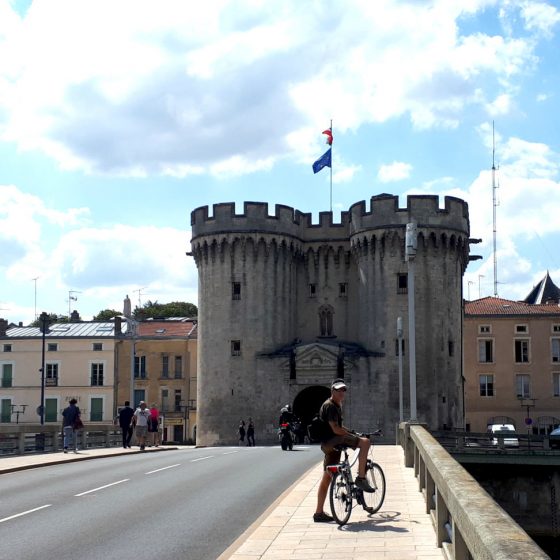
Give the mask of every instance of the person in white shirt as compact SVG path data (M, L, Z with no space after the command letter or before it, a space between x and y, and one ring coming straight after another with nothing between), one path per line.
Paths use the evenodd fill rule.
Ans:
M135 425L135 432L137 440L140 446L140 450L145 450L146 440L148 430L148 426L150 415L150 411L147 407L145 401L140 401L139 406L135 411L133 417L132 421L132 425Z

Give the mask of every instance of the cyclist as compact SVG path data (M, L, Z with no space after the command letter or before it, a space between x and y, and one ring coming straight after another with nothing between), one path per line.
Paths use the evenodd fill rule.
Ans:
M335 520L331 516L324 512L324 505L332 475L325 467L338 463L340 460L341 452L334 447L338 445L344 445L354 449L359 448L358 469L358 475L355 480L355 485L366 492L375 492L365 477L368 452L371 444L369 438L359 437L343 426L342 410L341 406L344 400L347 388L346 384L343 379L335 379L331 385L331 396L322 405L319 414L320 418L325 422L325 433L322 438L321 449L325 455L324 460L324 471L319 485L317 507L313 517L315 522L329 522Z

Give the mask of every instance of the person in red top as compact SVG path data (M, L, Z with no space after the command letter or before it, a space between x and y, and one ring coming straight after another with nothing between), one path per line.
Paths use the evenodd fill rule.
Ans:
M150 409L150 420L148 424L148 430L151 435L150 436L151 445L158 447L160 443L159 428L159 411L157 408L155 403L153 403Z

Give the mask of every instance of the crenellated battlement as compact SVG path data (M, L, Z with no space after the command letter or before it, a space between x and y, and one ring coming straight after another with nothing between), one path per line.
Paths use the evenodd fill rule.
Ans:
M230 203L213 204L213 215L210 217L208 206L199 207L191 213L192 237L193 241L200 236L224 233L266 233L289 236L305 240L332 238L345 238L348 234L348 212L342 212L341 221L337 223L333 222L333 212L320 212L319 217L319 223L313 223L312 213L304 213L288 206L276 204L274 214L269 214L269 204L260 202L244 202L244 211L240 214L235 214L235 203Z
M211 216L207 205L197 208L191 213L192 236L193 240L201 236L225 233L267 233L292 237L305 241L332 239L342 239L370 230L403 226L412 220L416 221L419 228L445 228L468 234L469 230L468 205L464 200L446 195L444 208L439 208L439 196L427 195L408 195L406 207L400 208L398 196L382 194L371 197L368 210L364 200L353 204L348 211L342 212L340 222L333 222L333 212L319 212L319 223L313 223L312 215L281 204L275 204L274 214L269 214L269 205L265 202L244 202L242 214L235 214L235 203L229 202L213 205Z
M373 229L400 226L404 226L413 220L417 222L419 228L446 228L463 232L468 235L469 230L468 207L467 203L460 199L454 197L446 196L444 209L439 207L439 197L432 195L411 195L407 197L407 207L399 208L397 196L383 194L370 198L370 209L366 210L365 200L352 205L350 209L351 223L351 235Z

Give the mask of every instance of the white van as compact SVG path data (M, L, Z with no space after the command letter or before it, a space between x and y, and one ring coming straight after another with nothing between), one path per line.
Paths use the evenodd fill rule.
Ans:
M498 434L502 436L511 433L515 433L515 429L514 425L510 424L493 424L488 426L488 432L494 434ZM516 438L507 437L503 439L505 447L519 447L519 440ZM492 445L499 446L499 438L492 438Z

